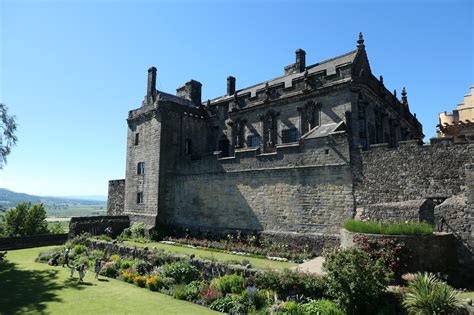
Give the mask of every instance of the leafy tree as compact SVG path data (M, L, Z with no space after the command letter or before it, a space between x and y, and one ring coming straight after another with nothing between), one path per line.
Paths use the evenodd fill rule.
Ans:
M46 217L46 212L43 204L36 204L32 206L30 203L24 202L19 204L14 208L8 210L5 215L5 223L4 227L6 236L22 236L44 234L48 232Z
M35 204L28 209L27 215L25 221L25 229L26 235L33 235L44 234L48 233L48 225L46 219L47 215L43 204Z
M2 169L7 160L6 158L8 154L10 154L12 146L16 145L17 139L15 134L17 126L15 120L15 116L8 116L8 109L6 105L0 103L0 169Z

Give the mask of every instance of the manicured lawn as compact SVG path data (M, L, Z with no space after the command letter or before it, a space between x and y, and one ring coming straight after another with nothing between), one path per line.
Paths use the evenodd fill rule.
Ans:
M124 241L125 244L144 247L145 246L154 247L168 251L173 252L185 254L193 254L199 257L204 258L211 259L215 259L223 262L231 260L236 260L241 261L245 259L249 261L253 268L263 269L268 268L282 270L286 268L290 268L297 265L295 263L274 261L266 259L242 256L213 251L209 251L204 249L196 248L191 248L183 246L173 245L164 244L159 242L141 243L134 242L128 241Z
M77 276L71 279L67 268L47 266L49 265L33 262L39 252L44 251L52 247L37 248L11 251L7 253L7 261L0 263L0 314L99 314L219 314L209 309L186 301L175 300L171 297L116 280L101 277L101 281L95 281L93 273L87 273L84 284L78 284Z

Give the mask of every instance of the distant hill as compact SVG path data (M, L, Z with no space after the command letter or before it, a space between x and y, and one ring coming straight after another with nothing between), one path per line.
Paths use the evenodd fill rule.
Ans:
M15 192L4 188L0 188L0 212L16 206L19 202L43 203L45 207L51 214L62 211L67 213L69 209L84 209L73 215L79 215L83 212L89 211L101 212L105 209L106 203L106 197L102 196L81 196L61 197L39 196Z

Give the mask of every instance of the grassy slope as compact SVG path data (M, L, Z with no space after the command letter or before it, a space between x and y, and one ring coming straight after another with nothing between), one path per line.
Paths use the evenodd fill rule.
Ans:
M7 255L7 262L0 265L0 314L28 313L33 314L43 313L54 314L186 314L218 314L207 308L183 301L176 300L168 296L137 287L117 280L101 278L105 281L96 281L91 273L87 273L84 285L77 285L77 276L71 281L68 268L52 267L45 264L35 263L34 260L40 251L47 251L48 247L10 251Z
M191 248L182 246L177 246L165 244L157 242L145 243L145 244L133 242L126 241L125 243L131 245L141 246L156 247L167 251L180 253L187 254L193 254L202 258L206 258L210 259L213 258L223 262L231 260L237 260L241 261L245 259L250 261L252 267L260 269L270 268L280 270L293 267L297 265L290 262L281 262L258 258L248 257L236 255L229 254L220 252L208 251L204 249Z

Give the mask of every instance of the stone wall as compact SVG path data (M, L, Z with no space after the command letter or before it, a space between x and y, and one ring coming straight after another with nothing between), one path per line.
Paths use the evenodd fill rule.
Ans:
M358 152L360 160L356 157L355 161L357 168L355 174L355 195L358 208L370 204L414 200L422 198L447 198L460 193L466 181L465 166L474 155L474 144L455 144L451 141L436 141L429 145L421 145L414 141L399 142L399 148L391 149L386 145L380 145L372 146L370 150Z
M474 220L472 203L473 187L473 177L472 164L474 156L474 144L455 144L450 138L431 139L431 145L421 145L416 141L399 142L399 148L391 149L384 145L372 146L370 150L356 152L353 156L354 166L354 181L356 204L356 212L363 214L383 205L390 214L383 218L388 218L392 221L404 221L412 217L413 207L409 209L403 205L413 200L425 199L431 199L436 206L434 212L434 222L440 230L452 232L456 236L459 262L464 265L472 265L473 229ZM388 205L396 205L392 203L398 203L400 209L389 209Z
M435 205L433 199L419 199L417 200L410 200L406 201L382 203L365 205L361 211L360 219L374 221L397 222L404 222L408 221L413 222L426 222L434 225L434 209Z
M97 235L106 234L105 229L109 227L112 229L112 237L116 237L126 228L130 227L130 220L128 216L95 216L91 217L75 217L71 218L69 228L69 237L73 237L81 234L86 232L93 235Z
M64 244L68 238L68 234L47 234L43 235L39 235L20 237L16 237L0 238L0 250L10 250L17 249L38 247L42 246L59 245Z
M246 277L255 275L258 271L258 270L238 265L233 265L215 261L211 261L198 258L190 259L190 263L196 267L202 273L204 278L208 280L228 274L241 274ZM108 255L117 254L122 257L135 258L141 259L150 262L157 248L150 248L146 247L142 248L133 247L96 240L86 240L86 246L93 250L102 250ZM183 259L184 255L173 254L176 261Z
M260 154L255 150L238 151L235 157L218 159L214 157L178 164L176 173L168 178L167 196L160 198L167 201L166 207L161 209L166 224L185 228L218 231L256 231L311 233L337 233L342 222L353 216L352 174L349 165L349 153L346 134L343 133L317 139L310 139L301 143L278 147L274 154Z
M454 244L455 240L451 233L445 233L423 236L391 235L385 235L353 233L341 228L341 247L346 248L354 245L354 237L357 235L363 235L374 241L388 239L404 243L410 254L410 259L406 261L408 271L413 272L420 271L443 272L450 272L456 269L456 252Z
M125 178L120 180L109 180L108 190L107 213L108 216L115 216L122 215L124 211L125 184Z

